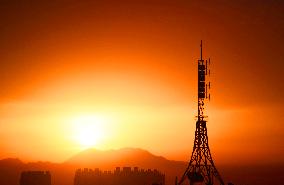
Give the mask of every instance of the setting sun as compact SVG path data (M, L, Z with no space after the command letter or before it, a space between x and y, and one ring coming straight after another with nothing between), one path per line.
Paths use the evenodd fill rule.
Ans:
M72 121L73 127L73 140L84 148L93 147L97 145L98 143L102 141L106 134L104 127L105 120L101 117L96 115L85 115L77 117Z

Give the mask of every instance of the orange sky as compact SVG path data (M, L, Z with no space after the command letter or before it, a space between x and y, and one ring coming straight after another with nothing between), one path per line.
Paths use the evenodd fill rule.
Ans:
M103 134L93 146L100 149L106 149L126 147L141 147L155 154L178 160L188 160L192 149L195 125L197 86L196 63L199 56L200 39L204 40L204 55L212 59L212 100L208 106L209 121L208 125L211 149L214 157L218 163L245 162L284 162L283 125L284 118L282 111L284 102L283 93L284 29L283 2L249 1L225 1L219 0L214 3L182 0L170 1L163 0L111 1L61 1L57 2L41 1L32 1L28 4L14 1L1 2L0 11L0 139L0 158L17 157L26 160L45 160L61 162L84 148L77 138L80 125L85 125L84 120L89 118L99 120L97 128Z

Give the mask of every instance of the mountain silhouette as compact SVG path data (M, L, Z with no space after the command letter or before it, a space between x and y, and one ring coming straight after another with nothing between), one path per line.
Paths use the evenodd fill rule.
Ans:
M173 185L175 181L176 176L181 176L187 166L187 162L169 160L161 156L157 156L145 150L137 148L122 148L124 149L101 151L103 150L92 149L88 149L77 154L62 163L40 162L33 162L25 163L18 159L13 159L11 158L0 160L0 185L19 185L20 175L22 171L31 170L35 170L50 171L52 176L52 185L73 185L73 181L76 169L81 168L99 168L103 170L113 170L117 167L122 167L126 166L131 167L138 167L144 169L156 169L166 174L166 185ZM225 180L229 179L237 185L240 184L252 185L256 184L260 185L271 184L283 184L284 180L284 164L276 164L262 165L225 165L218 165L220 172Z
M166 184L172 184L174 181L176 175L180 175L185 168L187 163L179 161L172 161L160 156L156 156L145 150L140 149L136 148L122 148L124 149L101 151L103 150L92 149L88 149L79 153L62 163L38 162L24 163L18 159L6 159L0 160L0 185L19 185L19 180L21 171L28 170L37 170L50 171L52 176L52 185L73 185L73 180L76 169L81 168L99 168L103 170L113 170L117 167L138 167L144 169L156 169L166 174Z
M187 163L180 161L174 161L168 160L161 156L156 156L145 150L137 148L124 148L116 150L111 150L103 151L95 149L89 149L82 152L72 157L64 163L77 168L85 168L83 167L92 168L99 168L105 170L112 170L116 167L122 167L126 166L131 167L137 167L145 169L156 169L166 174L166 183L169 182L174 182L175 176L180 175L186 167Z
M181 167L185 167L186 163L185 162L171 161L161 156L157 156L152 154L148 151L137 148L124 148L122 149L101 151L103 150L89 149L84 151L72 157L64 163L66 164L84 167L88 167L93 168L93 167L108 168L113 168L117 166L129 166L136 167L134 166L145 168L156 168L158 169L162 167L162 170L168 166L177 165L177 163Z
M21 172L24 168L25 164L18 159L7 158L9 159L6 159L0 160L0 184L3 185L18 185L18 181L14 179L18 179L20 178L20 174Z

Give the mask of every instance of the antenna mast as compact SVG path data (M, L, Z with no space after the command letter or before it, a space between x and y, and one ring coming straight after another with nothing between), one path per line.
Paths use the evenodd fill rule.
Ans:
M198 61L198 116L197 114L198 121L203 121L205 117L204 114L204 110L205 100L208 99L209 95L208 97L209 86L210 82L206 83L206 78L207 74L209 76L207 73L209 67L208 64L208 60L204 61L202 55L202 41L201 39L200 50L200 58Z

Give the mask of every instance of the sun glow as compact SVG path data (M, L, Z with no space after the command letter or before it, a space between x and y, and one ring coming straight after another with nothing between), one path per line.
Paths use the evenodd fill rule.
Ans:
M105 125L103 125L107 122L102 117L95 115L83 115L85 116L81 116L74 118L73 123L73 138L77 144L78 144L84 148L93 147L99 144L105 138L106 134Z

